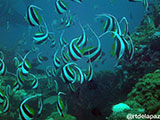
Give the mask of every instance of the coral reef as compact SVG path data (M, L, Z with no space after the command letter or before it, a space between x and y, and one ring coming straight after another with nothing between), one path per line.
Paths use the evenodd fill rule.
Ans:
M128 94L128 98L127 99L124 103L131 107L131 109L126 111L121 112L117 114L114 114L114 113L109 117L106 118L109 120L121 120L119 119L127 120L126 116L127 116L128 113L137 114L141 114L139 113L154 115L159 115L160 111L160 102L159 104L160 95L159 97L160 89L159 91L160 85L160 71L159 69L152 73L149 73L145 75L141 78L139 79L138 83L136 83L135 87L133 87L132 91Z

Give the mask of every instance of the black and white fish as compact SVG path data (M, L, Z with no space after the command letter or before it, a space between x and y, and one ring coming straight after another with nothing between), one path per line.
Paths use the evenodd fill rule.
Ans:
M67 50L69 50L69 54L70 58L74 61L76 61L82 58L82 52L78 46L79 45L74 44L77 40L79 38L74 38L69 45L69 49Z
M45 22L44 23L46 30L45 32L41 31L43 32L39 32L35 33L33 39L34 39L34 43L39 45L40 44L45 44L47 41L49 34L48 28Z
M57 50L54 55L53 60L53 64L57 70L61 65L61 62L59 57L57 56L58 50Z
M41 22L41 16L39 16L38 11L37 13L36 9L42 10L42 9L34 5L29 5L31 6L28 6L27 10L26 19L31 26L39 26Z
M87 42L87 36L84 29L82 25L80 23L80 26L82 30L82 34L78 39L76 42L76 43L79 47L84 46L86 46Z
M68 7L66 3L62 0L56 0L55 6L58 13L61 14L65 13L67 11Z
M92 62L97 60L101 58L102 54L101 45L99 38L96 34L90 27L89 24L88 26L91 31L95 36L98 41L98 46L96 47L90 47L90 48L85 50L83 54L85 56L89 58L87 62L88 64L88 62Z
M6 74L7 70L7 68L3 60L1 58L0 60L0 76L2 76Z
M64 92L58 92L57 99L57 110L60 116L64 117L64 104L60 96L61 94L66 95Z

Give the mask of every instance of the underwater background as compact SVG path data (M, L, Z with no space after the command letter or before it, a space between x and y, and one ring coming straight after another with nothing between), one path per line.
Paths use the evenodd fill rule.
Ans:
M127 115L131 113L136 114L159 115L160 113L160 58L160 1L158 0L67 0L0 0L0 91L0 120L29 120L33 119L38 120L128 120Z

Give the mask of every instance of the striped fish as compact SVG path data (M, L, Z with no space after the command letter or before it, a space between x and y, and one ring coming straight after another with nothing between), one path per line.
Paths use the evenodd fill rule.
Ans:
M120 22L120 24L123 20L124 21L125 29L124 30L124 34L123 32L124 36L125 36L129 34L129 24L127 19L125 18L127 17L123 17Z
M82 34L78 39L76 43L79 47L84 46L86 46L87 42L87 36L84 29L80 23L80 26L82 30Z
M33 89L36 89L37 88L39 83L37 78L35 77L33 80L31 85Z
M57 56L58 50L57 50L54 55L53 62L53 64L57 70L61 65L60 58Z
M107 20L104 24L102 28L102 29L105 35L107 32L112 32L110 31L116 32L120 35L122 35L122 34L119 23L118 22L116 18L112 15L103 13L104 14L99 14L98 13L97 18L106 17L107 19ZM113 39L115 37L113 33ZM103 37L103 34L102 35Z
M68 84L71 83L75 83L76 81L77 76L75 70L71 67L69 67L77 64L74 63L70 63L66 64L65 66L63 66L61 74L61 77L64 82Z
M51 47L50 45L51 48L55 47L56 43L55 39L54 39L53 35L49 34L48 38L51 42Z
M26 57L30 54L31 50L27 53L26 54L24 57L24 59L20 54L19 56L21 57L22 61L20 64L19 62L18 69L21 69L23 75L24 74L25 75L29 73L29 69L31 69L31 65L28 61L27 59L26 61Z
M20 87L22 87L24 83L24 77L20 69L17 69L16 75L17 77L17 83L18 83ZM17 86L17 85L16 84L16 86Z
M93 71L93 67L91 63L89 61L89 65L88 72L87 81L91 81L93 78L94 72Z
M125 52L125 51L127 44L124 40L123 37L118 34L119 33L113 32L113 35L114 33L116 37L115 42L115 53L118 60L121 59L121 58Z
M21 86L19 84L17 80L13 83L13 90L14 92L20 89Z
M31 26L39 26L41 22L41 16L39 16L37 11L35 10L37 9L42 10L42 9L34 5L29 5L31 6L28 6L27 10L26 19Z
M45 32L41 31L43 32L39 32L35 33L33 38L34 42L34 43L40 45L38 44L43 44L47 42L46 40L48 39L49 33L48 28L45 22L44 22L46 30Z
M55 6L58 13L61 14L65 13L66 12L68 7L66 3L62 0L56 0Z
M76 37L75 39L73 39L69 45L69 49L67 50L69 50L69 54L70 58L74 61L76 61L82 58L82 52L79 47L75 44L73 43L78 40L77 39Z
M3 106L3 113L5 113L9 111L10 104L9 99L8 95L7 97L6 95L5 98Z
M3 103L5 98L5 94L0 90L0 104L2 104Z
M20 105L19 110L21 120L32 120L34 117L35 113L33 108L32 108L28 105L25 103L31 99L35 98L36 97L41 97L41 94L38 94L34 95L25 99L25 101L24 99Z
M95 36L98 41L98 47L92 47L84 51L83 55L87 57L89 57L89 58L87 62L88 63L89 62L93 62L101 58L102 54L101 45L99 38L96 34L90 27L89 24L88 26L91 31Z
M7 70L7 68L3 60L1 58L0 60L0 76L2 76L6 74Z
M130 41L128 42L130 42L129 47L129 59L132 60L134 55L134 45L132 39L128 34L127 37L128 37Z
M67 42L63 37L64 31L63 31L60 36L59 43L61 47L62 47L67 44Z
M60 116L64 117L63 113L64 115L64 104L60 96L61 94L66 95L66 94L62 92L58 92L57 99L57 110Z
M85 80L85 77L81 69L77 66L74 67L78 70L79 74L78 73L79 76L79 80L81 85Z
M67 53L65 51L65 47L67 46L63 46L61 50L61 57L64 64L67 64L69 61L69 57Z

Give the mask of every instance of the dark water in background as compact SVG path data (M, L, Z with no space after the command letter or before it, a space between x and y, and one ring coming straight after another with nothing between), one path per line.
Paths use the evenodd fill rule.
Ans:
M114 15L119 21L124 15L128 20L129 22L129 29L131 33L134 31L136 26L139 25L141 20L142 20L144 13L144 8L142 4L140 3L131 3L126 0L113 0L113 4L108 0L84 0L84 1L81 5L73 2L69 0L66 0L67 3L71 12L71 13L76 15L76 21L75 25L67 30L66 30L64 35L68 41L69 41L78 35L81 34L81 31L78 20L84 27L86 24L90 24L97 34L99 35L103 32L101 32L101 28L95 20L95 14L106 13ZM24 21L24 17L26 13L26 9L28 4L33 4L38 6L43 9L42 14L46 22L49 29L49 31L50 31L54 30L56 39L58 40L60 35L61 31L56 31L53 27L52 29L51 25L55 19L56 20L61 17L55 11L55 0L35 0L31 1L31 0L27 1L19 0L8 0L8 5L12 10L12 16L7 15L7 13L3 14L3 17L6 18L5 21L0 21L0 25L1 45L2 45L9 48L11 48L18 43L17 42L24 38L25 42L24 46L27 50L31 49L32 36L36 30L27 24L25 20ZM96 70L103 69L112 70L115 63L115 59L110 57L110 52L112 45L113 41L112 38L108 37L104 37L103 39L102 37L102 48L106 55L106 60L105 65L99 65L96 69ZM43 45L41 48L43 53L48 55L49 59L48 63L42 64L45 66L39 66L42 68L47 65L51 64L52 60L50 58L53 54L55 50L56 49L50 49L49 45ZM7 30L7 21L9 21L8 24L9 24L9 28Z

